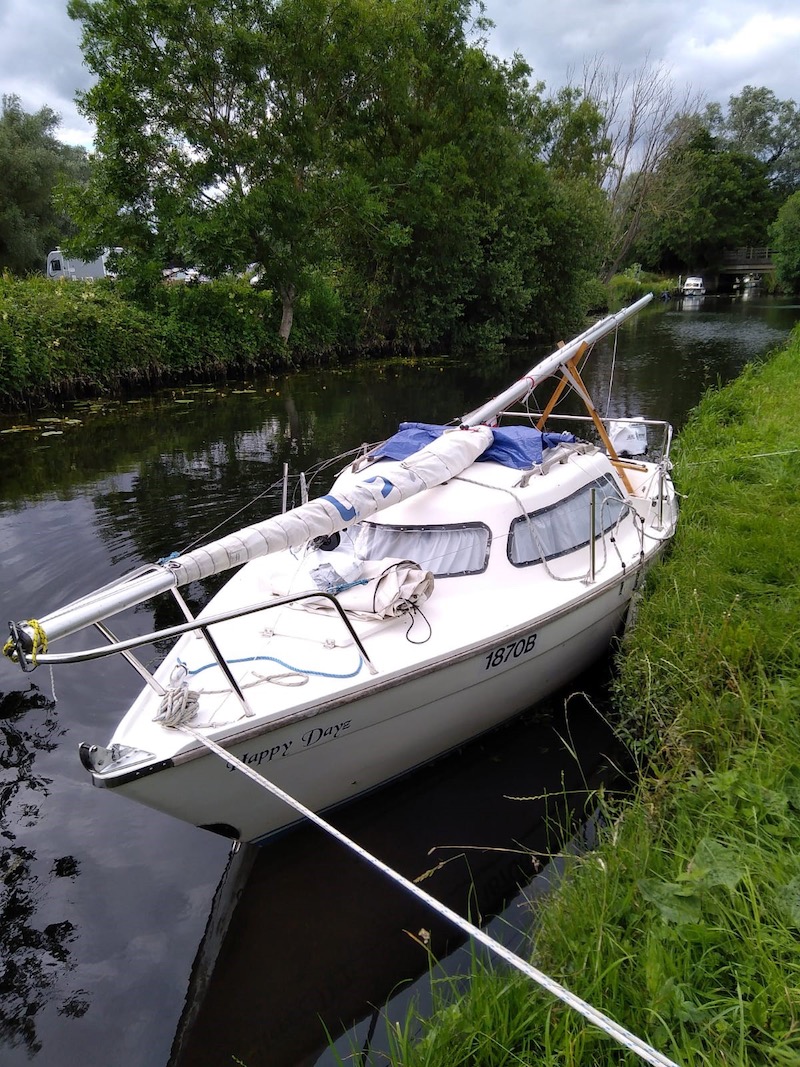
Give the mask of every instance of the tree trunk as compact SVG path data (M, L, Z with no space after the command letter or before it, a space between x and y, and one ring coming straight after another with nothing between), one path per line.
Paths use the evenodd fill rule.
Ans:
M294 303L297 295L296 288L292 283L288 285L279 287L282 300L282 317L279 332L279 336L284 342L288 341L292 327L293 321Z

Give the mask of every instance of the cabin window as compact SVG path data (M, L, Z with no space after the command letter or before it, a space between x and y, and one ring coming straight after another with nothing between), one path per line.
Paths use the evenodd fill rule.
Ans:
M610 476L605 476L552 506L516 519L511 524L508 546L508 557L514 566L526 566L563 555L589 544L591 489L596 489L594 534L595 538L616 526L625 509L625 504L619 488Z
M356 554L363 559L399 558L411 560L440 578L481 573L487 567L491 535L488 526L482 523L454 524L430 526L392 526L363 522L359 525L355 543Z

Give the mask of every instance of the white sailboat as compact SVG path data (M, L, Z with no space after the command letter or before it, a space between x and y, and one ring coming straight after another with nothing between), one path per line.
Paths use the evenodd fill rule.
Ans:
M579 362L595 343L651 300L647 297L560 347L499 396L445 428L406 423L393 437L347 466L324 496L168 561L153 565L36 620L11 624L5 652L25 670L121 653L143 676L144 687L106 744L84 743L79 753L94 782L191 823L241 840L262 841L298 819L277 796L255 793L244 776L209 752L203 739L220 746L313 811L324 811L375 788L510 718L565 683L599 656L619 628L646 567L661 553L674 532L678 509L668 461L672 430L666 423L637 419L634 426L662 436L653 460L621 460L580 376ZM177 598L187 622L127 641L118 641L106 623L112 615L164 593ZM569 385L586 404L585 439L548 432L555 402ZM237 567L236 572L195 619L178 590L187 583ZM558 377L554 395L540 414L513 410L542 380ZM94 626L106 643L88 650L53 652L56 642ZM152 675L134 657L135 648L170 638L173 646Z

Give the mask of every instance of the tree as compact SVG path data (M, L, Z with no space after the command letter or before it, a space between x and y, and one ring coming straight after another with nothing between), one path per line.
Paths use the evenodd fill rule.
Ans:
M735 150L713 136L698 121L688 141L675 143L655 175L650 197L642 215L639 237L634 247L636 259L653 269L681 271L708 267L718 262L721 251L727 247L764 243L768 227L775 210L774 194L769 185L766 166L751 155Z
M747 85L739 95L730 96L727 115L717 103L706 108L706 120L711 130L719 136L732 148L757 159L765 165L772 185L786 196L800 187L800 111L793 100L779 100L771 89Z
M288 339L298 298L321 273L334 280L360 318L363 332L378 342L431 344L482 327L500 337L521 329L537 288L538 249L551 241L537 197L550 179L543 149L558 142L559 167L581 156L580 126L592 125L587 106L560 137L546 128L559 109L546 110L522 60L503 63L487 54L467 0L70 0L70 14L83 22L83 53L98 82L82 99L82 108L96 121L98 152L90 190L79 202L84 255L104 245L126 249L122 269L157 277L160 265L176 254L212 274L260 263L262 283L282 297L281 337Z
M365 150L416 119L423 141L430 124L417 75L426 68L449 75L464 51L471 0L295 0L70 0L70 15L83 21L83 54L99 80L83 98L82 107L97 123L98 162L89 199L84 197L82 215L86 244L122 246L139 263L165 260L176 252L213 274L259 262L264 285L280 293L283 309L280 336L289 338L296 301L317 271L336 269L340 231L370 233L374 240L397 248L407 239L403 226L386 217L386 194L361 173ZM387 175L397 185L408 176Z
M679 91L665 65L647 60L630 75L623 75L620 68L609 68L597 57L585 66L583 74L583 95L593 102L604 119L598 142L604 151L595 158L595 179L607 194L612 226L604 273L609 278L627 258L639 234L644 210L651 196L660 166L676 144L680 144L692 129L700 101L689 87Z
M526 336L564 321L563 307L578 308L576 280L594 265L602 240L589 251L578 234L563 226L557 185L579 180L580 130L590 124L588 106L574 122L559 103L541 100L541 86L529 84L529 68L519 57L504 64L462 38L452 38L432 49L420 40L409 50L414 59L396 85L406 83L400 108L396 98L376 110L375 121L360 143L362 151L356 169L373 191L382 226L372 234L362 229L346 247L352 275L348 279L351 293L370 294L370 324L380 337L406 344L430 344L444 336L456 347L492 344L511 336ZM580 234L597 234L595 219L604 217L600 198L574 199L574 221ZM556 245L568 261L559 264L557 294L548 265L551 251Z
M70 233L70 223L54 204L53 194L60 180L86 181L87 155L84 149L61 144L54 135L60 121L59 116L46 106L34 114L25 113L17 96L3 96L0 120L0 171L3 175L0 191L0 267L19 273L43 269L47 252L58 245Z
M800 291L800 191L793 194L780 208L776 221L771 230L771 240L774 248L777 279L795 292Z
M121 245L127 252L122 270L163 264L177 254L215 274L257 261L265 285L280 292L283 308L280 336L289 337L295 302L312 271L329 259L327 218L340 211L360 209L347 202L353 188L339 169L335 146L364 98L363 81L369 71L351 61L371 29L370 4L355 0L334 4L321 0L168 0L71 0L69 13L83 22L83 53L98 82L82 98L82 109L97 122L98 157L89 198L84 200L83 233L86 245Z

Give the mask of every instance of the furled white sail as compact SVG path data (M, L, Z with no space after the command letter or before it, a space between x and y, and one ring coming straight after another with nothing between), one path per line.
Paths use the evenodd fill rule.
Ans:
M158 567L97 591L39 619L38 623L49 642L77 631L168 590L236 567L254 558L304 544L312 538L328 536L392 505L449 480L468 468L493 442L491 428L480 426L469 429L453 429L403 461L385 462L367 469L349 486L251 526L179 556L163 567ZM20 624L20 629L29 630L27 624Z
M304 544L309 540L342 530L383 509L451 479L466 469L493 443L492 429L481 426L466 430L453 430L401 462L384 462L366 471L352 486L313 500L287 512L248 527L172 560L168 565L179 586L232 568L254 558Z

